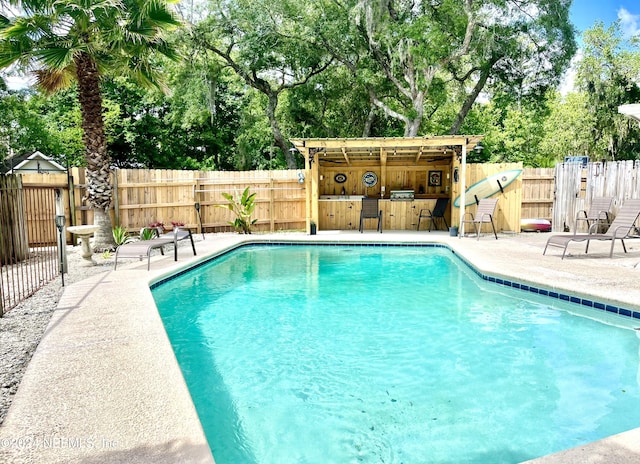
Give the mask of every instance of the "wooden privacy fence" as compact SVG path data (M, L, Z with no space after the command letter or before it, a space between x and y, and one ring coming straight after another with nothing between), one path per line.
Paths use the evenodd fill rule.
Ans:
M115 222L130 230L136 230L153 222L161 222L170 228L172 222L180 222L199 229L201 219L203 231L216 231L233 230L229 223L236 218L226 206L229 202L222 196L223 192L239 197L247 186L251 193L256 193L256 208L252 217L258 220L253 229L258 231L302 230L305 226L305 185L299 182L298 170L224 172L214 171L140 170L119 170L116 177ZM195 204L199 205L199 216Z
M114 190L112 218L114 225L120 225L135 233L151 223L161 222L171 229L171 222L180 222L200 230L200 218L204 232L216 232L233 230L229 223L235 216L224 206L228 204L221 192L240 195L247 186L256 195L256 207L253 217L259 219L253 229L260 231L301 230L305 228L305 185L300 183L298 172L294 170L230 172L209 171L151 170L116 170L113 178ZM84 168L72 168L68 174L23 174L23 183L28 184L47 185L63 189L67 225L93 224L93 212L84 199L86 184ZM200 208L199 214L195 207L196 202ZM74 239L67 233L67 240Z
M498 231L513 232L520 232L520 227L523 177L521 173L512 183L506 185L503 192L498 192L491 197L498 198L498 203L494 217L495 226ZM495 174L505 171L522 169L522 163L511 163L475 164L467 164L466 175L466 184L467 188ZM454 201L460 194L461 182L453 182L451 194L451 200ZM459 224L460 209L455 206L452 210L452 224ZM477 206L475 203L464 208L466 213L476 214ZM466 232L470 232L467 227Z
M578 163L566 163L558 164L555 169L555 176L556 180L555 191L553 221L553 231L559 231L567 230L573 231L577 211L588 209L594 197L611 197L615 199L613 210L614 216L625 199L640 198L640 161L628 161L608 162L604 163L600 162L588 163L585 169Z
M522 175L521 219L544 219L552 221L553 217L554 181L554 168L525 168Z
M221 193L239 194L247 187L257 194L257 206L253 217L258 219L255 229L259 231L304 230L306 213L305 184L299 182L301 172L294 170L226 172L181 171L173 170L118 170L114 176L114 198L113 223L134 232L151 223L162 222L170 228L173 220L198 229L202 218L203 232L232 231L228 222L234 218L228 209L221 207L227 204ZM500 210L509 212L502 222L502 229L518 231L518 218L543 218L551 220L554 194L554 169L526 169L500 202ZM83 168L72 168L68 174L22 174L24 185L43 185L62 189L67 225L93 224L93 213L84 200L86 179ZM520 164L470 165L467 174L467 186L501 170L519 168ZM196 203L200 206L200 216L195 207ZM515 214L519 204L522 213ZM66 239L74 240L69 233Z

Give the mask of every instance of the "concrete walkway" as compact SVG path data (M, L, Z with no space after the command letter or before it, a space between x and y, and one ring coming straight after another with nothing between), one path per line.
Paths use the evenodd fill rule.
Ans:
M198 257L181 250L179 261L175 264L172 254L153 256L150 271L146 271L146 261L123 260L117 270L98 275L67 287L38 348L35 353L0 431L0 463L178 463L212 463L213 459L189 394L149 290L149 284L178 270L249 240L432 242L446 243L484 273L561 291L568 294L585 294L596 300L640 311L640 242L629 241L627 256L619 248L612 259L608 258L609 243L594 243L588 256L584 257L582 244L571 245L569 256L561 260L557 249L551 249L546 257L542 253L548 234L501 235L498 241L486 234L479 239L450 237L445 232L366 232L362 234L351 232L326 232L313 236L297 233L243 236L234 234L195 235ZM640 428L627 433L534 461L542 463L623 463L640 462Z

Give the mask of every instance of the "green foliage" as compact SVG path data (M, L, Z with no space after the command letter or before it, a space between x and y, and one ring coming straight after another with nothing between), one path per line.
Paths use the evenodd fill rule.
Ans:
M130 235L126 228L119 225L112 229L113 238L116 246L119 246L132 241L134 239Z
M619 21L606 28L600 21L584 33L584 56L577 69L577 85L587 96L586 106L593 118L593 126L590 134L593 141L590 148L596 159L640 159L640 129L637 123L618 113L618 105L629 103L637 103L640 99L640 43L637 39L628 41L623 37Z
M594 116L587 108L588 97L585 93L573 92L563 97L557 93L551 94L548 102L550 113L543 123L543 128L544 137L537 148L546 161L543 166L554 166L555 162L563 160L565 156L590 155L594 161L599 159L592 149L592 131L595 125Z
M140 233L140 240L150 240L152 239L158 235L157 230L158 229L152 228L143 228Z
M578 67L579 92L561 96L547 90L555 86L576 46L567 14L569 3L532 0L525 9L513 8L513 2L443 0L434 2L384 4L367 1L327 2L218 0L200 7L207 8L192 27L163 34L156 46L178 49L181 60L174 62L159 56L137 68L144 78L147 65L155 64L172 92L167 94L132 83L113 54L100 54L102 103L107 147L113 164L119 167L230 170L277 169L302 163L283 151L280 143L291 137L402 137L408 123L420 121L418 134L439 135L450 133L485 135L483 154L468 153L469 162L521 161L527 166L551 166L568 155L587 154L593 159L640 158L640 127L617 111L617 105L639 101L640 52L638 42L626 41L617 24L608 29L599 24L584 33L584 60ZM32 90L15 92L0 88L0 157L37 149L66 165L85 164L78 91L74 86L51 96ZM470 16L477 21L466 53L458 53L466 47L463 40ZM26 34L22 51L31 51L39 34ZM92 2L79 6L75 15L94 9ZM122 57L141 49L129 44ZM56 2L56 8L71 7L71 1ZM141 3L127 0L122 4L135 9ZM230 51L229 60L212 50ZM113 21L97 12L95 20ZM109 38L119 31L101 30ZM329 66L316 73L327 60L333 58ZM62 44L71 48L77 44L71 40ZM476 85L484 102L477 102ZM276 128L281 132L281 140L276 142ZM14 23L13 17L0 31ZM2 56L10 47L0 49Z
M32 92L24 90L20 91L12 91L0 92L0 160L12 152L16 154L30 153L38 150L47 155L59 159L63 151L59 132L51 131L43 114L38 103L42 101Z
M256 223L258 219L250 219L256 206L255 199L256 193L249 194L249 187L247 187L239 197L233 195L228 193L222 193L222 196L230 203L227 205L219 205L219 207L227 208L235 214L236 216L235 220L229 222L239 233L250 234L252 225Z

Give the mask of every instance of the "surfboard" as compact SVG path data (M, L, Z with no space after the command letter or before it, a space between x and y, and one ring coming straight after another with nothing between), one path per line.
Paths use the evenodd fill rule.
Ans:
M503 171L490 176L472 185L466 189L465 196L465 207L476 203L476 199L478 200L490 197L498 192L502 191L522 173L522 169L517 169L513 170ZM454 207L460 207L460 195L454 201Z

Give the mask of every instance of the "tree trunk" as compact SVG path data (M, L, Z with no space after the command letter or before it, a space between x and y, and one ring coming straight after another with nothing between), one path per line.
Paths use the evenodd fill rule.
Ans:
M406 121L405 126L405 137L415 137L417 134L421 124L422 118L420 117L418 118L410 119Z
M499 59L494 57L487 65L481 69L480 77L470 94L467 97L459 111L449 131L449 135L454 135L458 134L465 119L480 93L483 89L487 81L493 67Z
M100 226L100 229L94 233L94 238L93 249L100 252L108 250L112 250L115 246L115 242L113 238L112 224L109 212L100 208L96 208L93 210L94 216L94 225Z
M100 230L96 232L94 239L94 250L101 251L114 248L115 244L112 233L112 226L110 217L108 213L112 199L112 189L110 171L110 158L108 154L102 114L102 103L100 91L100 76L95 62L85 53L80 53L75 59L79 99L82 117L83 139L85 147L85 156L87 164L87 199L94 211L94 224L100 226Z
M289 151L289 145L287 141L283 136L280 130L275 114L278 103L278 93L270 91L272 92L268 92L268 101L266 113L269 120L273 135L275 140L276 146L280 148L284 154L287 164L288 169L297 169L297 164L292 152Z
M374 103L372 102L363 130L362 137L370 137L371 132L371 128L372 128L375 116L375 109L376 107Z

